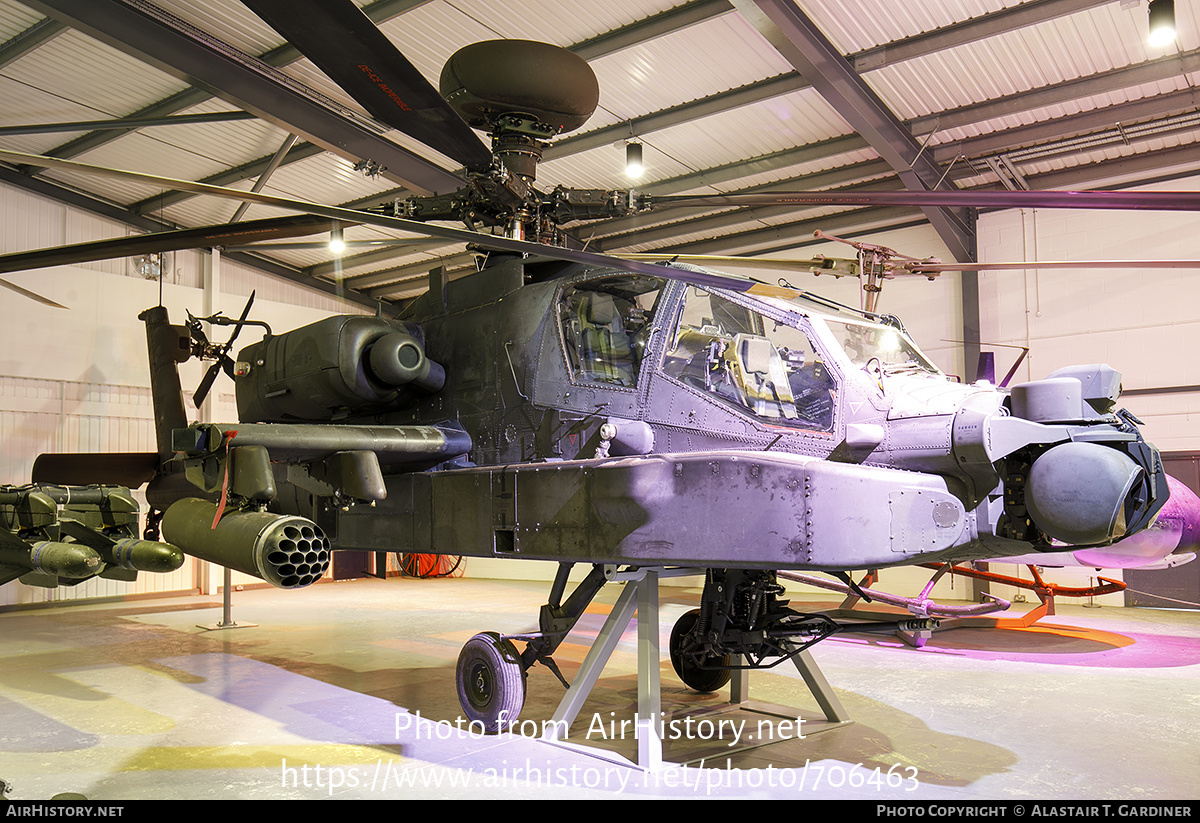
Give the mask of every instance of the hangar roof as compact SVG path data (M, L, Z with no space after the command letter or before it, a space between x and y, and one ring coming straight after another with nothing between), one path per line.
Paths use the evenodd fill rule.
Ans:
M1176 2L1178 39L1168 47L1148 46L1146 0L926 0L919 4L874 0L608 0L374 0L362 8L434 86L446 58L467 43L498 38L534 39L565 46L586 59L600 80L600 105L587 125L552 142L538 171L537 186L625 189L624 143L632 137L644 144L647 171L635 188L650 195L910 186L913 169L959 188L1077 189L1134 186L1199 172L1200 32L1194 3ZM287 151L263 191L326 204L362 206L453 185L459 164L376 121L240 2L230 0L0 0L0 149L58 156L106 166L249 188L281 149ZM809 245L816 227L849 237L930 220L946 238L942 209L761 206L744 208L673 209L575 226L571 232L591 250L762 255ZM316 244L252 251L260 266L329 291L335 283L373 299L400 300L423 291L426 272L435 265L470 266L462 248L374 227L348 231L347 240L389 244L351 250L338 261ZM136 228L201 226L231 220L236 203L69 171L0 166L0 180L121 217ZM785 8L803 34L763 26L762 15ZM353 167L366 158L388 167L372 177ZM242 219L278 215L279 211L254 204Z

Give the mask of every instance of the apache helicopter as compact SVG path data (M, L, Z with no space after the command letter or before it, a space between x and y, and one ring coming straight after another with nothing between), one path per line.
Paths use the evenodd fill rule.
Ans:
M837 304L800 290L671 262L619 261L566 246L564 223L651 207L650 201L626 192L538 192L531 183L542 140L580 124L595 104L584 62L556 47L507 40L458 53L443 76L443 100L350 3L253 1L247 3L380 118L464 163L466 185L451 196L410 198L363 212L5 151L0 159L40 168L63 167L299 211L307 216L148 237L140 251L206 246L211 235L295 236L359 222L471 243L489 252L479 272L451 282L440 269L431 274L429 290L396 317L335 316L230 352L249 320L250 302L237 320L218 315L173 325L162 306L145 310L157 434L157 452L129 455L42 455L32 478L37 484L148 484L149 544L169 546L291 589L318 581L335 549L539 559L561 564L536 632L514 640L485 632L466 644L457 669L460 700L469 718L491 728L520 714L526 671L537 661L557 672L552 655L616 566L685 566L707 570L700 608L685 615L672 633L672 660L685 684L708 691L727 680L734 655L756 668L776 664L844 627L830 619L789 609L775 573L783 569L834 573L931 561L953 562L1050 551L1059 545L1104 546L1147 529L1167 500L1167 481L1156 449L1142 438L1133 415L1117 408L1120 376L1103 365L1077 366L1004 391L987 382L960 385L933 365L894 317ZM934 191L843 194L839 201L1066 207L1200 208L1196 194ZM195 396L198 404L224 370L236 383L238 422L187 424L177 366L194 356L214 361ZM132 253L125 238L119 251L108 242L0 257L0 272ZM839 203L837 193L772 194L773 202ZM423 222L450 218L503 230L492 235ZM225 344L209 342L201 323L234 326ZM815 270L861 274L854 263L823 259ZM571 568L580 562L593 568L564 600ZM549 90L529 78L566 77L566 89ZM481 144L467 123L491 130L492 151ZM519 56L535 59L496 78L490 67L515 65Z
M147 329L159 452L139 455L43 455L34 466L35 483L149 483L147 497L167 545L291 590L322 578L334 549L557 560L561 570L523 653L499 635L480 634L465 646L458 681L464 712L487 727L516 718L524 699L524 671L538 661L554 668L553 653L616 566L681 566L707 569L700 609L684 615L672 636L672 656L683 682L707 692L725 682L732 654L766 666L844 628L826 617L795 612L780 597L777 569L834 572L934 561L955 562L1056 550L1055 542L1102 546L1146 529L1167 500L1167 480L1156 450L1143 440L1131 415L1116 408L1120 375L1099 364L1069 368L1005 391L986 382L960 385L935 368L896 320L796 292L764 295L736 289L741 279L690 267L664 267L669 277L530 257L509 259L454 282L438 283L398 318L337 316L248 345L233 358L228 352L249 316L197 318L172 326L162 306L141 313ZM197 354L234 373L239 421L188 425L176 366ZM199 329L201 319L236 327L226 345L211 344ZM577 562L594 568L564 602L567 575Z

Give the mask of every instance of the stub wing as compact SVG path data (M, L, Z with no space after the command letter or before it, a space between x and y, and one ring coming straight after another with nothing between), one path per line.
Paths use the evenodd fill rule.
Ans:
M381 501L387 496L384 472L421 470L466 454L472 446L470 435L451 425L416 425L262 424L200 424L174 431L173 446L187 478L195 488L187 496L228 492L244 499L258 501L274 500L278 494L277 480L283 480L320 497L342 497L358 501ZM165 509L164 501L155 496L155 504Z
M938 559L967 559L991 556L1005 548L979 536L973 516L936 475L841 463L796 454L733 451L712 451L602 459L471 467L389 476L387 500L372 508L352 507L338 514L338 543L340 548L373 549L385 543L394 551L427 552L454 545L456 554L583 562L772 569L852 569L888 566ZM1009 551L1028 545L1008 541Z

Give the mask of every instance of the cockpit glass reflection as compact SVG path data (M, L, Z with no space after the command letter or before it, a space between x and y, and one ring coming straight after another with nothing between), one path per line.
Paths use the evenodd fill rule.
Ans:
M861 367L868 365L872 360L877 361L884 373L921 372L940 374L939 370L923 355L903 332L894 327L871 324L846 322L839 320L827 319L825 321L853 365Z

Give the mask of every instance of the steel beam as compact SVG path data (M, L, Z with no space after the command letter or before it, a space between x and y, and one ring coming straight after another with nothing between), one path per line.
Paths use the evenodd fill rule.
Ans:
M857 72L861 73L959 46L1011 31L1043 23L1049 20L1117 2L1117 0L1028 0L1019 4L897 41L862 51L848 57Z
M0 136L58 133L66 133L93 130L121 130L126 132L147 127L185 125L253 119L255 116L246 112L232 111L184 115L179 115L156 118L124 118L101 121L87 121L21 125L0 127Z
M846 59L861 73L975 42L981 39L1045 22L1052 19L1110 3L1115 0L1032 0L1018 6L979 16L945 27L888 43L850 55ZM710 115L810 88L810 83L797 73L788 73L759 81L614 125L557 140L544 154L544 160L551 160L612 143L633 132L641 136ZM582 56L585 43L571 48ZM588 59L601 55L587 54Z
M199 182L220 186L232 186L242 181L258 177L270 164L273 158L263 157L250 162L201 179ZM156 211L198 195L186 192L165 192L130 205L129 210L140 213L150 211ZM320 154L325 150L314 144L305 142L295 145L290 149L280 165L288 165Z
M787 0L734 0L735 7L763 36L822 96L871 147L890 164L910 191L940 188L942 171L924 152L911 133L861 79L850 64L806 15ZM943 208L928 208L924 212L956 260L966 262L975 260L974 216Z
M193 107L210 99L214 96L201 88L189 88L134 113L132 117L162 117ZM48 155L68 159L92 150L120 136L111 133L93 132L43 153ZM425 4L429 0L377 0L362 9L376 23L383 22L407 11ZM299 51L287 43L258 56L263 62L275 67L281 67L302 58ZM66 26L54 20L45 20L60 29L65 30Z
M1118 89L1132 88L1145 84L1153 84L1200 71L1200 48L1130 66L1105 71L1046 87L1025 91L912 120L907 124L912 133L918 135L964 126L975 125L988 120L1054 106L1092 96L1106 94Z
M294 132L332 152L353 161L369 158L387 167L385 176L420 193L449 192L462 185L458 176L382 137L383 128L317 95L266 65L211 40L202 40L159 9L142 0L26 0L30 6L192 85L200 86L289 132Z
M569 47L571 51L586 60L590 61L671 33L734 11L728 0L692 0L629 25L618 28Z
M288 134L267 165L258 177L251 189L252 192L260 192L296 143L298 136L294 134ZM243 217L250 204L246 202L239 205L229 221L236 223Z
M1055 141L1096 132L1116 133L1113 123L1126 124L1126 134L1134 123L1154 124L1170 116L1195 110L1196 94L1186 90L983 135L927 149L938 164L950 163L960 156L971 159L1007 153L1018 165L1027 147L1053 145ZM674 219L670 229L680 235L704 231L716 237L725 228L745 221L748 210L725 211L719 214L693 217L695 210L679 207L614 219L594 224L593 248L610 250L668 239L664 224ZM844 186L890 174L890 168L883 160L871 160L742 190L748 192L811 190ZM852 143L865 147L865 142L856 135L755 158L742 164L746 175L784 168L813 159L835 155ZM669 194L738 179L737 164L657 182L645 190L649 194ZM1079 168L1088 170L1073 176L1073 187L1090 187L1087 174L1103 176L1104 165L1088 164ZM755 207L752 214L766 219L795 211L790 207ZM977 176L980 172L964 164L952 168L947 179L955 180ZM891 184L883 179L874 185L888 189Z
M0 69L16 60L67 30L66 26L56 20L48 19L43 19L18 34L0 46Z

